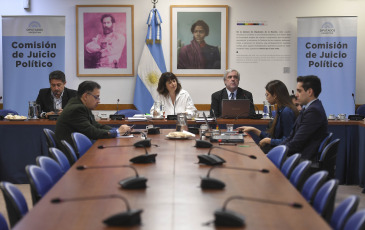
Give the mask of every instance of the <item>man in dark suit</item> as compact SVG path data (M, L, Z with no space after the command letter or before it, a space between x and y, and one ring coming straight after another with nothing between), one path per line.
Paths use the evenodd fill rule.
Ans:
M41 118L46 118L50 115L56 114L60 114L70 98L77 96L77 91L70 89L65 87L66 83L65 74L61 71L57 71L50 72L49 76L50 88L46 88L40 89L36 102L40 105L42 113L41 114Z
M297 78L297 91L296 96L298 101L303 107L299 115L289 136L282 144L288 146L289 150L288 154L291 155L295 153L301 153L303 159L306 159L316 161L318 149L322 141L327 135L327 129L328 123L325 111L321 102L318 97L321 92L321 80L316 76L310 75L312 76L301 76Z
M238 87L240 79L240 75L238 71L233 69L227 69L223 78L226 88L223 89L212 94L211 99L211 106L210 115L213 117L220 117L222 114L222 100L225 99L235 100L238 99L249 99L251 103L250 104L250 112L249 116L251 116L256 113L255 112L253 101L252 93L243 89Z
M91 81L84 81L78 86L77 96L70 99L67 105L57 121L55 131L56 141L59 148L63 149L61 142L61 140L65 140L71 144L72 144L71 134L74 132L78 132L84 134L90 139L94 140L104 138L112 138L117 136L120 134L122 135L131 130L130 127L126 125L122 125L118 128L113 128L106 125L102 125L95 121L94 116L91 111L91 110L96 108L100 101L100 86L98 83Z

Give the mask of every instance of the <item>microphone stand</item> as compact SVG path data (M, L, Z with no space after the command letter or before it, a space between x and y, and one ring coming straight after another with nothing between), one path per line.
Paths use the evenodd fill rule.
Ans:
M215 220L214 219L215 226L234 227L243 227L245 224L244 217L241 215L233 211L229 210L226 209L226 207L230 201L236 199L245 200L263 203L289 206L295 208L302 208L302 204L294 202L295 203L290 203L278 201L249 197L239 196L232 196L228 198L225 201L222 208L218 209L214 212Z
M120 195L116 194L112 194L110 195L90 196L86 197L82 197L64 198L66 199L59 198L55 198L50 201L51 203L55 204L64 203L62 202L84 201L89 200L110 199L115 199L115 198L123 200L126 206L127 210L127 211L116 214L102 221L107 225L110 226L133 226L140 225L141 223L141 219L140 214L144 211L141 209L133 210L131 209L127 199L124 197Z

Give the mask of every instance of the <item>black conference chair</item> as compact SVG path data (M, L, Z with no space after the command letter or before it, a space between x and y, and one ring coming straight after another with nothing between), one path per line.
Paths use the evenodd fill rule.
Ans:
M29 165L25 167L27 175L27 176L30 183L32 197L33 205L35 205L49 190L53 185L54 184L51 178L45 170L35 165Z
M343 230L344 227L347 221L350 217L352 215L355 213L358 207L359 203L359 197L355 195L352 195L348 197L338 205L332 215L330 223L331 227L335 230Z
M324 170L328 171L328 178L330 179L335 178L335 171L337 155L340 139L336 139L332 141L324 148L324 149L321 154L318 162L312 163L311 168L312 171L317 171Z
M302 194L306 200L310 203L312 203L315 196L319 189L325 182L328 175L328 172L323 170L315 173L308 178L305 182L301 191Z
M330 179L332 180L327 181L318 191L314 199L313 203L313 207L329 224L333 211L335 202L335 198L338 186L338 180L334 179Z
M303 185L307 177L307 175L309 171L311 163L311 161L307 160L305 160L297 165L294 169L290 177L290 181L300 192L301 190Z
M66 151L64 153L68 159L71 166L78 160L76 153L73 147L65 140L61 140L61 143Z
M52 130L45 128L44 127L43 131L45 134L47 142L48 148L51 147L56 147L56 141L55 134Z
M300 160L302 154L296 153L286 159L281 168L281 172L289 179L294 169L298 164Z
M288 149L287 146L283 145L278 145L280 146L277 146L272 149L267 153L267 157L275 164L278 169L280 169L286 157Z

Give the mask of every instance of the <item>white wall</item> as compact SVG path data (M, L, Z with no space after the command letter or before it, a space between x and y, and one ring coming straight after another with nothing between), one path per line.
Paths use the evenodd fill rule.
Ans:
M306 1L298 0L169 0L159 0L157 7L163 20L162 29L163 47L167 69L170 70L170 5L229 5L229 41L228 56L229 67L238 69L241 73L241 87L253 93L255 103L261 103L265 98L264 86L269 80L279 79L285 82L289 90L294 89L296 84L296 17L317 16L358 16L358 42L356 100L356 104L365 104L365 32L364 28L365 22L365 0L310 0ZM148 14L153 5L150 0L31 0L31 7L29 11L23 9L21 0L1 0L0 15L66 15L66 66L67 86L76 89L80 82L86 80L94 80L100 83L102 87L101 94L101 104L115 104L118 97L121 104L133 104L135 77L76 77L76 26L75 5L95 5L99 4L108 5L134 5L134 37L135 71L136 73L147 30L146 22ZM292 45L290 51L292 59L289 63L291 70L290 74L282 74L282 66L277 66L273 64L237 64L235 60L235 36L236 24L237 20L260 20L267 21L272 28L278 27L292 30ZM184 89L190 92L195 104L210 104L210 94L224 87L222 78L212 77L180 77ZM0 57L0 95L3 95L2 81L3 77L2 57ZM0 53L2 53L2 47L0 47Z

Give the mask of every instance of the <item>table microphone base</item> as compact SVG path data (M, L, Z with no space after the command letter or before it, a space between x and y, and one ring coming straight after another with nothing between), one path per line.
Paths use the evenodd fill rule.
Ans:
M141 219L140 214L141 214L143 210L139 209L137 210L131 210L124 212L116 214L102 221L107 225L110 226L131 226L140 225L141 223Z

